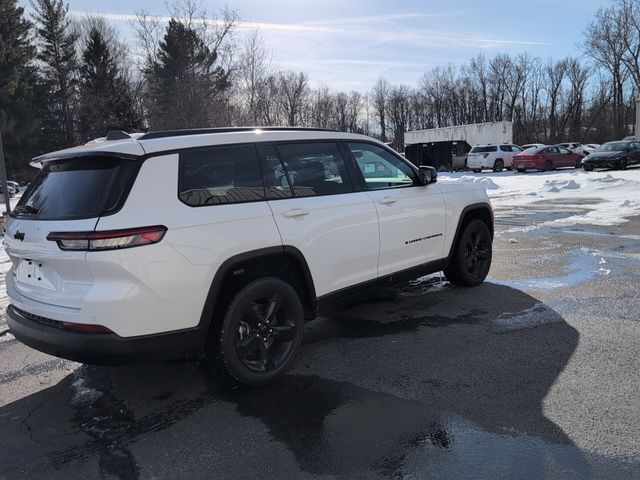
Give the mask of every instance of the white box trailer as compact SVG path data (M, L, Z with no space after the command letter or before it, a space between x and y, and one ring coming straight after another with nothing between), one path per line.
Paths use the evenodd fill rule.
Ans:
M416 165L431 165L440 170L457 169L463 167L468 151L476 145L513 143L513 124L509 121L501 121L422 130L405 132L405 156Z

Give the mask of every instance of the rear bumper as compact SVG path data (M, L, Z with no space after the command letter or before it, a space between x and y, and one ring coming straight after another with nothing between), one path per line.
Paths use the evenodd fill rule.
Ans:
M148 362L182 358L200 353L203 347L206 333L202 328L196 328L166 333L126 338L113 334L79 333L67 331L56 325L60 322L36 318L9 305L6 310L7 325L17 340L32 348L54 356L83 363L98 365L117 365Z

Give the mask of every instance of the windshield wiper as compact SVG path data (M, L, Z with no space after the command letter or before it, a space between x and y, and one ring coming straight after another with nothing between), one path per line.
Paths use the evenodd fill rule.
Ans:
M39 211L38 209L32 206L28 205L20 205L13 209L14 214L15 213L24 213L32 215L36 215L40 212Z

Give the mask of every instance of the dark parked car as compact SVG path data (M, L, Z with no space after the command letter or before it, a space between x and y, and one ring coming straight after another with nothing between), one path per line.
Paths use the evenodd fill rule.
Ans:
M591 171L595 168L611 168L626 169L628 165L640 163L640 142L636 141L616 141L606 143L600 146L596 149L587 157L583 160L583 166L586 171Z
M583 156L582 154L576 153L560 146L545 146L543 147L526 150L514 156L512 164L513 169L522 173L529 169L544 170L544 171L553 170L559 167L567 167L580 168Z

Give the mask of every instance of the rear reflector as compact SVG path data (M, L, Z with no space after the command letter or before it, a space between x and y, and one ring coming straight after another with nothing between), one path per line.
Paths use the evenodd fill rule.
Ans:
M64 250L85 251L99 251L129 248L153 244L160 242L167 231L167 227L163 226L153 226L151 227L133 228L129 229L106 231L78 232L52 232L48 234L47 240L56 241L60 249Z
M63 326L65 330L74 332L83 333L104 333L102 334L110 333L114 333L106 327L100 325L86 324L81 324L69 322L63 322Z

